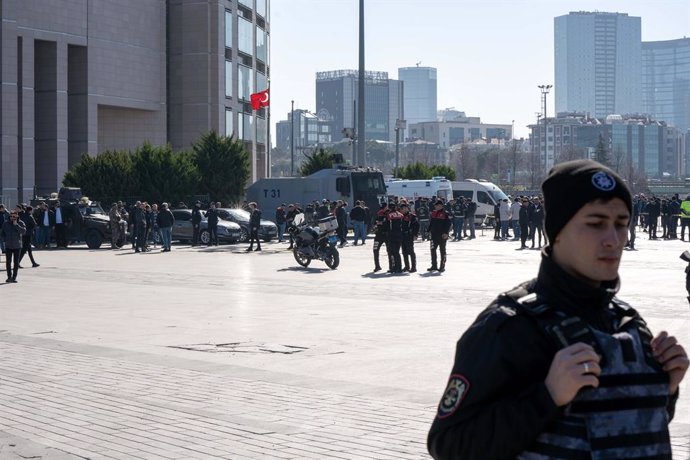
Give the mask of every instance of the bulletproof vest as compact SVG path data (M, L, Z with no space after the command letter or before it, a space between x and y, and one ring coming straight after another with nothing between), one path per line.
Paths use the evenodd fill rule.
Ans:
M506 295L517 303L518 310L532 316L542 330L561 348L580 342L589 343L602 358L600 364L602 370L598 388L587 387L580 390L574 400L563 409L559 418L547 426L531 446L516 458L523 460L539 460L548 458L605 460L621 458L672 459L668 426L669 378L653 357L651 346L652 335L645 323L631 307L615 301L610 307L618 310L622 319L612 334L595 329L578 317L566 314L542 302L535 293L527 294L523 287Z
M416 210L417 215L420 220L428 220L429 218L429 211L427 206L423 205Z

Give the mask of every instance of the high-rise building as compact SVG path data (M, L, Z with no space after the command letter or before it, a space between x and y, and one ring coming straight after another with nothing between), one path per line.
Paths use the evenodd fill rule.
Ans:
M398 79L404 83L404 112L408 126L415 123L436 121L437 111L437 69L430 67L417 67L404 67L398 69Z
M642 42L642 108L644 113L649 114L656 119L662 120L677 127L683 134L690 129L690 38L673 40L646 42Z
M567 15L556 17L554 30L555 48L555 100L556 112L583 112L595 117L605 117L610 114L629 114L638 113L642 110L640 77L641 59L641 18L619 13L591 12L572 12Z
M352 70L336 70L338 71L316 72L316 110L320 118L330 120L333 142L342 139L344 128L356 129L356 105L358 101L358 71ZM365 121L366 125L365 140L374 140L395 142L396 120L403 119L403 83L397 80L389 79L387 72L374 72L366 71L365 76Z
M275 140L277 148L288 153L293 146L291 135L291 131L294 130L294 148L298 153L305 149L312 150L318 147L331 143L330 121L322 119L307 110L299 109L287 113L287 119L276 122L276 136Z
M253 156L252 179L266 175L268 167L267 109L253 112L249 103L249 93L266 88L269 71L269 0L46 0L42 1L4 0L0 2L0 33L2 37L0 57L0 200L7 204L30 199L35 192L46 193L58 189L66 171L86 153L94 155L109 149L133 149L147 141L157 145L170 142L175 149L187 149L203 133L213 129L220 133L233 133L246 143Z

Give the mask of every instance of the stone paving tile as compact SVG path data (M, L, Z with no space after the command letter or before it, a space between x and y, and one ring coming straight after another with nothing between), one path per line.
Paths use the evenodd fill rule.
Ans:
M424 439L433 408L407 403L397 410L400 421L380 416L389 408L387 402L290 386L130 362L124 360L62 351L40 346L0 342L0 425L5 433L24 439L40 439L45 448L54 448L78 457L167 459L190 458L293 459L330 458L395 459L426 458ZM385 450L392 444L399 444L400 437L407 441L408 451Z

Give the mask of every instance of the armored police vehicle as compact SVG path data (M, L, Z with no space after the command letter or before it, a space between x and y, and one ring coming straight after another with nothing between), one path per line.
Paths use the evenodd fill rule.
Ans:
M494 212L494 205L504 199L508 197L499 187L492 183L487 181L471 179L461 181L452 181L452 194L455 199L460 197L469 198L477 204L475 219L475 223L484 223L487 216L492 216Z
M323 169L306 177L292 178L269 178L259 179L247 189L247 200L256 202L259 208L265 211L263 216L272 220L273 216L267 212L276 209L280 204L300 203L303 208L312 201L327 199L332 201L339 200L345 200L351 208L357 200L364 201L371 210L372 217L378 208L381 201L385 200L386 190L382 173L378 170L340 165L333 168Z
M428 180L413 180L392 178L386 181L387 195L405 198L409 201L413 201L419 198L441 198L447 201L452 198L452 189L451 182L444 177L440 176L436 176Z

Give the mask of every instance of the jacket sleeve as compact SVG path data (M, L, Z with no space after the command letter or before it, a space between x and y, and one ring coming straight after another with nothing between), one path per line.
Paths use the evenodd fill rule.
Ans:
M523 316L510 317L498 309L490 307L477 320L457 344L455 361L448 384L426 442L430 453L434 459L512 459L527 448L543 430L547 423L558 415L558 410L546 388L544 381L551 359L543 338L529 319ZM466 382L464 393L458 397L457 381Z

